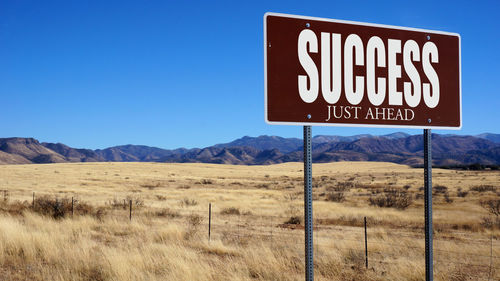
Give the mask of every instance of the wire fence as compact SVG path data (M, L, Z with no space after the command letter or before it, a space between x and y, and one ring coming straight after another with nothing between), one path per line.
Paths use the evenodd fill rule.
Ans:
M314 247L318 254L324 251L347 251L354 250L367 253L366 258L371 269L380 266L396 266L396 255L405 254L415 260L419 259L417 253L421 253L422 265L424 262L424 231L408 230L404 228L388 228L384 226L371 225L369 219L367 226L367 237L365 242L365 228L357 224L351 226L346 224L336 225L316 223L324 221L337 221L332 218L315 218L314 237ZM199 216L201 222L198 227L207 231L207 239L230 239L237 243L244 243L244 240L255 239L269 241L273 246L273 241L282 241L287 239L294 242L285 247L299 249L304 242L304 236L303 225L286 223L290 216L264 214L242 213L237 210L218 209L213 203L204 210L198 209L202 207L193 201L182 206L175 206L162 207L177 215L164 218L165 223L175 222L189 226L190 222L186 218L192 216ZM443 266L470 267L476 267L480 269L481 276L477 276L477 280L498 280L500 272L500 242L497 237L480 232L466 232L453 230L444 234L436 233L434 237L434 262L437 271ZM133 220L142 216L151 215L154 208L143 208L144 202L134 202L132 198L119 199L114 198L104 203L116 210L112 216L126 220ZM67 198L70 194L62 194L14 192L5 190L0 192L0 201L3 195L4 202L18 201L33 205L39 197L59 197ZM85 195L73 195L71 202L77 204L81 201L92 202L85 199ZM363 217L358 220L363 221Z

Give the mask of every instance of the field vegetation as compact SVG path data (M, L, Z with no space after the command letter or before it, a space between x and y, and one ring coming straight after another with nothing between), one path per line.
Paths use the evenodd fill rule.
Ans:
M0 165L0 280L292 280L304 280L303 173L301 162L262 166L246 166L202 164L128 163L73 163L71 164ZM390 163L362 162L341 162L313 165L315 280L424 280L423 170ZM500 280L500 170L471 170L433 169L435 280ZM368 223L368 269L365 263L364 234L364 216ZM212 211L210 241L208 235L209 203Z

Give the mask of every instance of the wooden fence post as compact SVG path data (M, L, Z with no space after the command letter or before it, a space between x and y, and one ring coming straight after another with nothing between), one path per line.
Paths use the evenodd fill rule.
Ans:
M131 222L132 216L132 200L129 200L129 219Z

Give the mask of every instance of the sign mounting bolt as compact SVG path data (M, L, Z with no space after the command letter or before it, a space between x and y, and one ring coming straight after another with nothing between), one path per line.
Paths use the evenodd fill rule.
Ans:
M306 27L309 28L310 27L310 23L306 23Z
M307 119L311 119L312 115L311 117L311 114L308 114L307 117Z
M432 121L430 117L427 121L429 122L427 123L431 123Z
M427 37L427 40L430 40L431 36L430 38L430 35L425 36Z

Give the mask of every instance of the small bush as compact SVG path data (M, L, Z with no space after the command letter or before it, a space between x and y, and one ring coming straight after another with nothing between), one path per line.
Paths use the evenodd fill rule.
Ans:
M490 191L492 192L496 192L496 187L489 185L480 185L478 186L474 186L469 190L473 191L482 192L486 192Z
M486 209L489 213L498 217L500 216L500 199L491 199L489 200L481 201L480 203L482 207Z
M458 191L457 194L458 197L462 197L462 198L467 196L469 192L470 191Z
M180 201L180 204L182 207L187 206L194 206L198 205L198 202L196 200L187 198L185 198Z
M445 194L447 192L448 188L445 186L439 185L437 185L433 187L434 193L435 194L442 193L440 194Z
M374 205L379 207L394 208L403 210L410 206L412 202L412 198L410 194L405 191L403 191L396 189L386 189L383 194L375 197L370 197L369 200L370 205Z
M201 182L201 184L205 184L207 185L215 183L212 181L214 180L208 179L202 179Z
M352 182L349 181L345 182L339 182L335 185L337 186L330 187L327 189L332 190L338 192L345 192L350 190L350 189L355 187L355 184Z
M0 206L0 211L5 213L9 213L11 215L16 215L21 216L25 210L27 210L31 208L31 203L30 203L26 201L20 202L22 201L5 202L4 200Z
M161 183L159 182L147 182L142 184L139 186L152 190L161 186Z
M228 207L230 208L224 208L220 213L224 215L240 215L240 210L238 208L232 207Z
M344 192L332 192L327 194L326 199L328 201L337 202L341 202L345 201L345 197Z
M71 211L72 205L71 199L65 198L61 199L57 198L53 198L48 196L42 196L35 199L35 204L31 208L33 212L46 216L54 217L52 218L57 219L66 217L67 215L71 215ZM94 214L94 208L90 205L84 202L79 201L75 201L74 208L75 214L82 215L87 215Z
M286 222L285 220L285 224L292 224L297 225L301 224L301 217L297 216L291 216Z
M166 196L160 195L156 195L156 198L160 201L165 201L166 200Z
M500 218L498 217L493 218L489 217L483 217L482 220L481 225L486 228L490 229L494 229L495 228L500 229Z
M160 217L174 218L182 216L179 213L179 212L171 210L168 208L164 208L160 210L155 212L155 216Z

